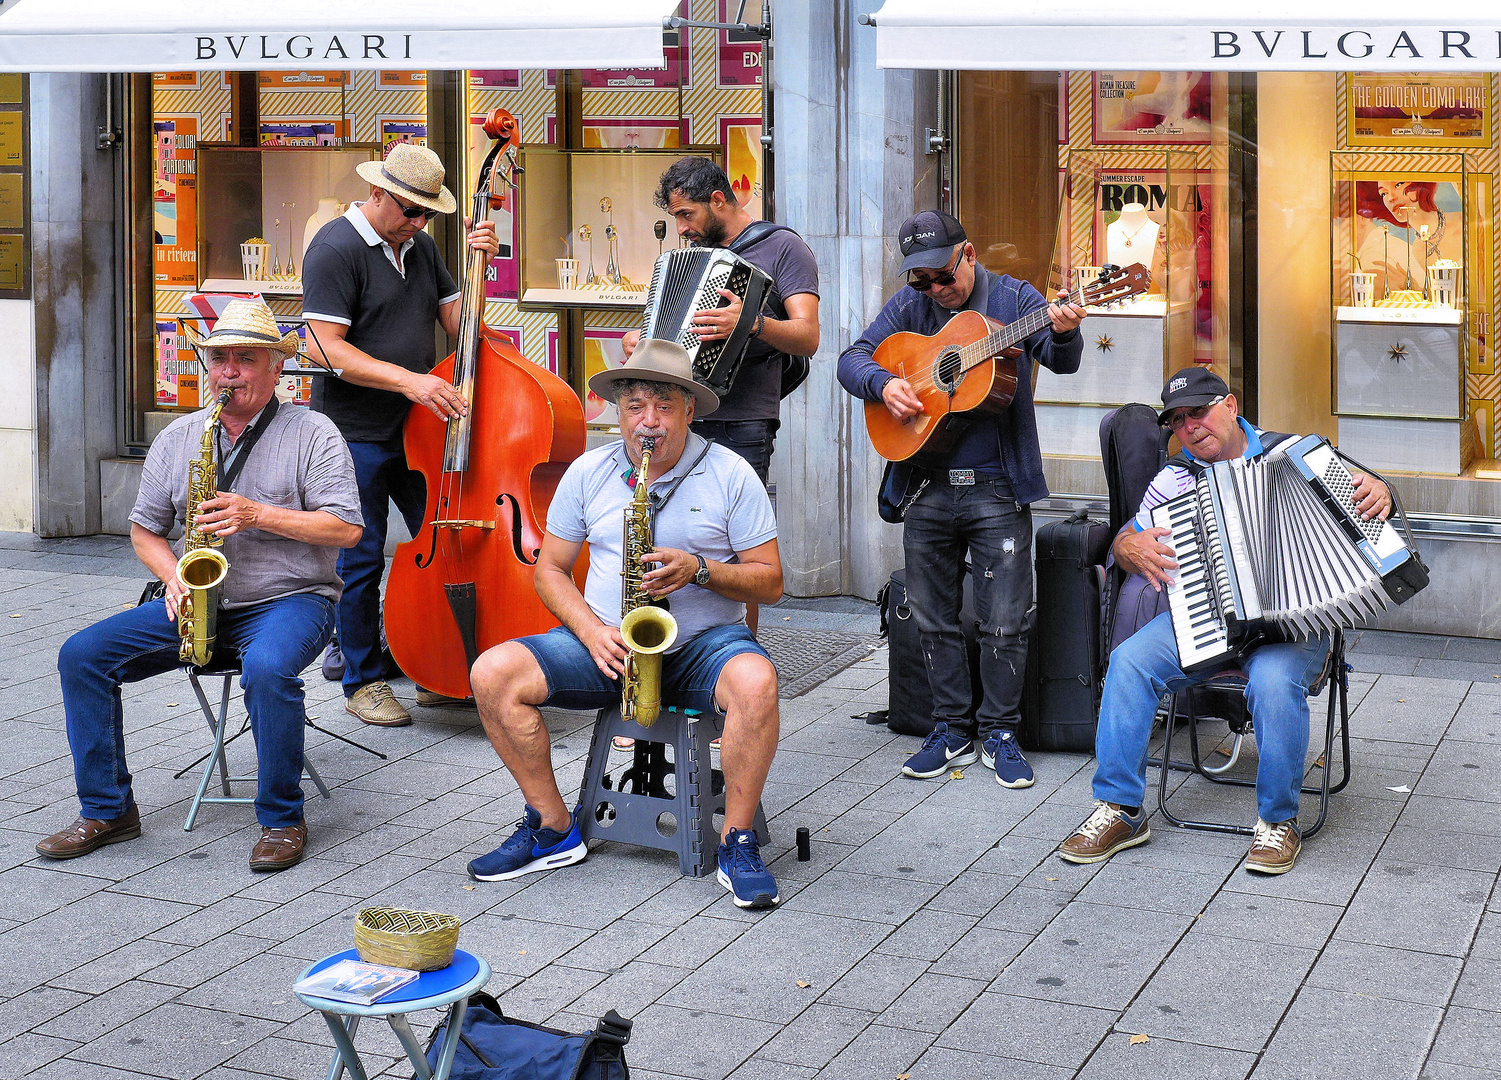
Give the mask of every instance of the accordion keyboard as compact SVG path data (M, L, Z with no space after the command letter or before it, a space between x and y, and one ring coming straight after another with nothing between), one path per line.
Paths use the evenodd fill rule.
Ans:
M1223 613L1223 594L1229 586L1214 550L1216 539L1205 527L1197 492L1191 491L1154 508L1152 513L1153 525L1171 530L1166 540L1174 550L1178 568L1167 588L1168 598L1181 667L1187 672L1232 657L1228 629ZM1209 530L1213 529L1212 517L1208 522Z

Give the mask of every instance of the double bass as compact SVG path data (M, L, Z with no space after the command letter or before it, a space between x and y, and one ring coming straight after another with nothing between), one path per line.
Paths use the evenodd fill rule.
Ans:
M387 643L400 669L421 686L456 699L472 696L468 671L481 651L516 637L544 632L558 623L536 596L532 572L540 551L548 506L566 466L585 449L585 427L581 400L566 382L525 358L508 336L482 323L487 254L467 248L457 349L431 372L452 382L468 404L467 413L444 422L423 407L412 406L404 425L404 443L408 466L424 475L428 492L421 531L396 551L386 591L384 614ZM488 115L483 130L494 141L481 168L472 203L471 221L480 222L495 208L514 206L513 181L520 144L518 126L512 114L498 108Z

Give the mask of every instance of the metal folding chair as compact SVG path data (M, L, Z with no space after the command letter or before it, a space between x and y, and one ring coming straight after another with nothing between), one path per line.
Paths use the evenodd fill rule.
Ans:
M204 667L184 667L214 741L213 748L206 757L202 775L184 825L184 831L192 831L201 806L206 803L254 805L254 798L232 796L230 784L235 783L254 783L258 777L252 775L231 776L227 767L225 746L249 730L248 716L237 732L226 737L231 693L233 680L241 674L240 659L237 654L227 651L214 655ZM304 774L312 780L323 798L331 799L331 792L304 753L303 764ZM222 689L216 710L205 691L200 680L206 677L222 677ZM222 795L211 796L207 793L217 767ZM174 775L178 779L197 765L197 760Z
M1228 762L1220 766L1207 766L1200 746L1196 720L1190 703L1194 689L1243 692L1247 681L1242 671L1227 671L1205 682L1173 694L1169 702L1161 758L1149 760L1159 768L1158 809L1166 821L1179 828L1252 836L1255 830L1247 825L1193 820L1176 816L1169 807L1168 778L1170 770L1191 772L1215 784L1254 787L1256 780L1226 775L1238 759L1244 737L1255 729L1251 718L1231 731L1235 738ZM1325 729L1324 752L1316 765L1322 774L1319 784L1302 786L1301 792L1320 796L1318 817L1311 826L1298 828L1304 839L1319 831L1326 821L1330 795L1340 792L1350 780L1351 758L1348 718L1348 672L1343 631L1337 631L1333 636L1325 669L1309 693L1315 697L1326 683L1330 688ZM1170 748L1181 717L1189 734L1190 762L1173 761ZM1332 763L1337 716L1339 724L1342 766L1339 782L1333 783Z

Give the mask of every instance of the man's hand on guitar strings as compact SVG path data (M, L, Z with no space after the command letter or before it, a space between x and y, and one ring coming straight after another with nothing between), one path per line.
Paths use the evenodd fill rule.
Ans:
M924 410L922 403L906 380L899 377L893 377L884 384L881 391L882 400L893 417L901 422L921 414Z

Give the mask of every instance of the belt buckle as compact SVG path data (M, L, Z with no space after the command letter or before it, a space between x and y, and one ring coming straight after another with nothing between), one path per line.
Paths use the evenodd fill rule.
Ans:
M949 469L948 474L948 482L950 486L974 486L976 482L975 469Z

